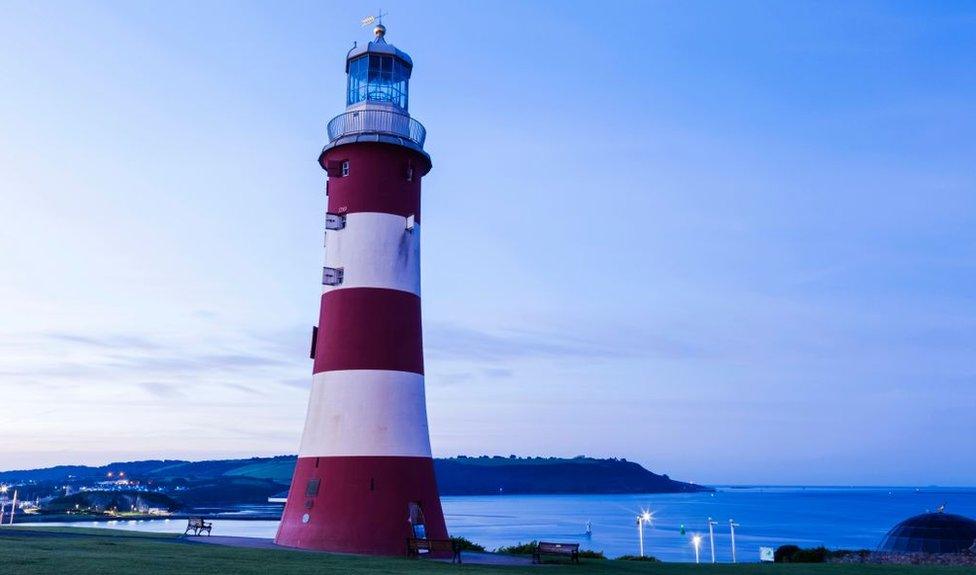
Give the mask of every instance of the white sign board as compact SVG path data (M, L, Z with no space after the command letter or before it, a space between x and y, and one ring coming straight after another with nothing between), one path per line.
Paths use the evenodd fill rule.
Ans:
M775 558L774 549L771 547L760 547L760 562L774 562Z

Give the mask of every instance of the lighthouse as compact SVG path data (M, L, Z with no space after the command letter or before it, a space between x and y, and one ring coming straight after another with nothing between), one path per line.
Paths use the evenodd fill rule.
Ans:
M283 546L339 552L381 555L403 555L407 538L447 539L447 533L435 479L426 415L420 297L421 181L431 168L430 156L424 151L425 128L408 114L409 81L414 65L409 55L385 41L386 28L379 22L373 40L347 53L346 110L328 123L328 143L317 159L326 172L325 257L318 325L312 331L313 376L307 415L291 486L275 542Z

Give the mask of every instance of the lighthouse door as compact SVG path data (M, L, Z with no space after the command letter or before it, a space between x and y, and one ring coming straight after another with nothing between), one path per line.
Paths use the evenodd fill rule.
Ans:
M409 502L409 524L410 522L413 537L417 539L427 539L424 516L419 502Z

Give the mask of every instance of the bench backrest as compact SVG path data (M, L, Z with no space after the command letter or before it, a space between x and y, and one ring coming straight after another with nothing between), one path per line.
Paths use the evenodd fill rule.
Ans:
M201 527L205 524L203 518L190 518L188 521L188 525L192 527Z
M579 548L579 543L566 543L544 542L538 542L537 547L538 551L550 553L567 553L578 552Z
M435 552L440 551L454 551L454 542L450 540L424 539L410 538L408 541L408 546L412 549L419 550L424 549Z

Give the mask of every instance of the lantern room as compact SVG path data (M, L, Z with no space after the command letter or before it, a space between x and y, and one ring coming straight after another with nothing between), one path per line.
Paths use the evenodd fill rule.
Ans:
M408 55L386 42L384 36L387 29L379 23L374 30L375 39L362 47L354 47L347 56L346 64L347 80L347 108L356 108L374 104L386 107L393 107L404 112L408 111L408 86L412 68L412 61Z

